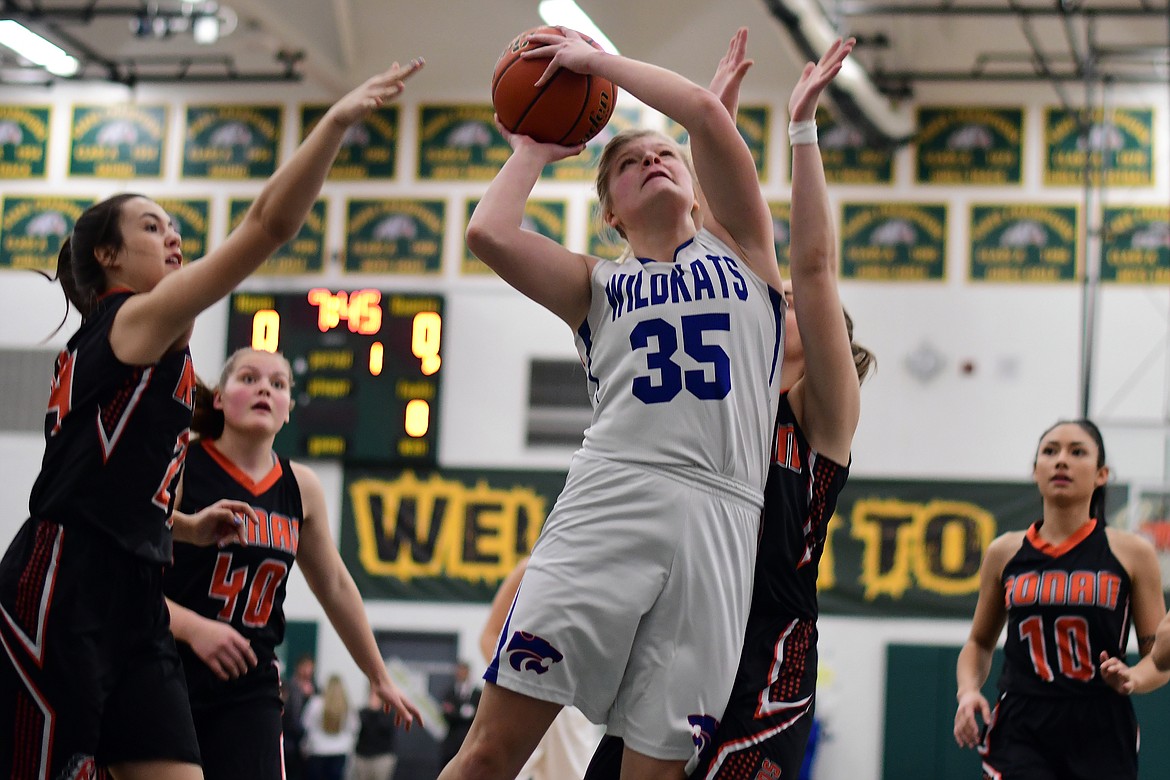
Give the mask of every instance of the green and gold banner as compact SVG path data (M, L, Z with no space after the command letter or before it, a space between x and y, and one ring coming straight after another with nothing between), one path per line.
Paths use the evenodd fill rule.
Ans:
M47 106L21 105L0 105L0 179L40 179L45 178L51 108Z
M186 118L182 168L182 177L228 180L266 179L276 170L282 135L282 107L278 105L195 105L186 107Z
M341 148L329 174L329 180L351 180L392 179L396 176L397 146L400 133L400 113L398 105L388 105L380 108L347 130L343 138ZM305 105L300 111L301 141L309 134L328 109L329 105Z
M1022 108L970 107L923 107L918 112L915 158L916 181L927 184L1002 185L1019 185L1022 181L1022 158L1024 113Z
M771 131L771 108L765 105L741 105L738 109L736 120L737 129L751 152L758 176L761 182L767 182L769 161L769 142ZM684 146L689 143L689 135L683 126L668 117L666 123L666 133Z
M818 142L828 182L836 184L893 184L894 150L872 148L861 133L847 124L833 119L826 110L817 110ZM789 167L789 182L791 179L791 171Z
M345 467L339 550L364 599L490 602L501 580L531 551L545 519L564 484L564 472L447 470L427 472Z
M417 150L417 177L422 180L466 180L487 181L493 178L511 154L511 148L494 125L492 107L488 104L450 104L446 105L424 105L419 108L419 134Z
M56 270L58 254L64 241L70 234L76 221L85 210L96 202L93 198L42 196L5 196L0 207L0 268L37 269L52 272Z
M1102 281L1133 284L1164 285L1170 284L1170 206L1118 206L1103 208L1102 244L1103 248L1100 275Z
M565 245L567 230L566 216L567 204L564 200L549 200L531 199L526 202L522 227L545 236L562 245ZM464 251L460 269L462 274L471 275L494 275L493 270L472 254L465 241L463 245ZM479 199L470 199L466 205L464 226L469 221Z
M1100 109L1087 112L1050 107L1044 113L1044 186L1085 186L1087 177L1089 184L1113 187L1148 187L1154 184L1153 108L1113 108L1106 113Z
M782 278L790 278L790 257L789 248L791 229L791 208L790 203L784 202L769 201L768 205L772 219L774 243L778 262Z
M969 279L976 281L1009 282L1063 282L1077 280L1079 247L1078 210L1076 206L1022 204L1003 205L972 205L970 223L970 258Z
M314 203L295 237L279 248L257 270L257 274L268 275L320 274L326 266L326 252L327 201L320 197ZM229 232L238 226L254 199L232 198L229 202Z
M207 255L210 239L210 200L203 199L154 198L155 202L163 208L171 218L181 237L181 247L185 263L199 259Z
M843 205L841 225L841 274L843 278L874 281L938 281L946 279L947 206L942 204L894 203L848 203Z
M564 484L564 472L525 470L395 470L346 466L339 548L364 598L488 603L500 582L531 549ZM1041 501L1032 483L853 479L846 485L829 526L818 579L821 608L825 614L970 619L977 598L979 568L988 543L1004 532L1024 529L1040 517ZM1110 524L1121 522L1128 491L1125 485L1109 486Z
M876 617L971 618L978 595L978 572L986 546L1003 532L1025 529L1041 516L1041 501L1033 483L899 481L853 479L846 485L832 520L817 582L822 613ZM1110 485L1108 508L1111 525L1121 522L1128 486Z
M344 267L347 272L360 273L433 274L441 272L446 201L442 200L400 199L356 199L348 201L346 207L346 235Z
M120 179L141 178L161 178L168 124L168 110L165 105L116 104L112 105L77 105L73 107L71 127L69 172L70 176Z

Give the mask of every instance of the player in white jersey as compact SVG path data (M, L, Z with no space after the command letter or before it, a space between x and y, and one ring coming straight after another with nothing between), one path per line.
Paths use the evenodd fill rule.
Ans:
M606 78L684 126L690 135L694 168L674 140L656 132L621 133L607 145L599 163L597 188L604 220L629 242L632 259L620 264L577 253L521 226L525 203L545 165L581 151L506 133L514 151L477 206L466 233L470 249L511 285L562 318L577 335L594 409L593 421L535 549L487 674L483 699L463 747L440 778L513 778L563 705L571 704L626 740L625 776L683 778L685 765L711 734L727 700L742 641L781 367L784 309L770 216L749 150L715 94L668 70L596 50L569 30L565 35L533 35L538 46L523 56L550 60L541 84L561 68Z

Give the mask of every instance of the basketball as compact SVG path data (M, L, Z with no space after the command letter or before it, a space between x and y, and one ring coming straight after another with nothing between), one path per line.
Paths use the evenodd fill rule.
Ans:
M595 76L578 74L563 68L559 69L548 82L539 87L533 86L547 68L549 59L525 59L520 55L531 48L529 36L541 33L561 35L556 27L542 26L522 32L509 43L495 65L492 82L492 104L501 124L511 132L527 135L540 142L572 146L583 144L596 135L610 120L618 92L612 81ZM581 36L596 48L602 48L588 36Z

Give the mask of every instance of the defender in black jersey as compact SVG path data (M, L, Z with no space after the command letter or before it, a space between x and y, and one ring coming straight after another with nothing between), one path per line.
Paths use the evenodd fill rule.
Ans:
M200 436L190 445L176 516L195 514L224 497L250 505L255 513L247 525L246 541L212 548L176 543L173 564L165 574L164 587L171 609L173 631L178 640L206 777L210 780L279 780L283 777L281 739L281 703L275 649L285 636L283 606L288 572L298 560L308 582L356 662L369 678L373 692L409 724L419 713L391 682L368 624L357 588L342 562L330 534L321 483L309 468L274 455L271 445L291 410L291 369L283 356L247 348L230 355L214 395L201 387L192 429Z
M296 233L315 200L346 131L383 100L396 96L418 63L377 76L339 101L266 185L240 225L199 263L184 267L180 238L164 209L144 196L122 193L83 211L58 256L57 276L68 300L82 315L82 323L57 360L47 410L44 460L30 498L30 516L0 561L0 777L19 780L91 777L111 765L121 780L197 778L199 755L186 692L162 594L162 567L171 557L173 491L186 455L195 384L188 345L195 317L227 294ZM220 502L215 510L180 519L172 529L178 538L207 545L237 530L231 517L252 512L248 506Z
M1159 566L1151 545L1139 536L1105 527L1103 491L1108 475L1100 433L1090 421L1059 423L1042 435L1033 473L1043 499L1044 516L1026 531L1003 534L989 545L981 569L981 590L970 637L961 653L957 667L958 695L955 736L961 746L977 746L983 760L983 776L992 780L1131 780L1137 777L1138 733L1133 707L1124 694L1147 692L1165 683L1170 675L1158 672L1149 653L1157 625L1165 613ZM999 699L993 713L980 691L988 675L993 649L1006 622L1007 629ZM1131 622L1136 628L1142 661L1131 669L1124 662ZM980 741L977 713L988 726Z
M817 667L817 574L829 523L848 472L849 453L859 417L861 383L873 366L873 355L853 342L852 321L843 311L838 294L834 231L828 215L823 170L816 144L802 143L793 146L793 226L790 250L792 282L784 282L788 305L782 385L790 389L781 395L767 484L752 600L743 649L730 700L715 733L695 740L701 749L689 777L731 780L772 780L799 776L812 723ZM712 84L731 114L735 116L739 80L746 70L741 49L735 57L734 46L718 69ZM620 740L604 737L586 775L587 780L618 780L621 766ZM788 104L794 118L814 107L827 75L808 65Z

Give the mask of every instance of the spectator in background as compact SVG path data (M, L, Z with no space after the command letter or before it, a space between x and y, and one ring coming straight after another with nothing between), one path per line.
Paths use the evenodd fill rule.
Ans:
M305 780L342 780L347 759L354 747L358 726L357 713L351 708L341 677L335 674L330 676L322 694L313 696L306 705L302 721L304 728Z
M469 730L480 701L481 691L469 677L469 665L464 661L458 661L455 670L455 680L451 688L443 698L441 704L443 713L448 725L448 733L441 745L441 766L445 767L458 752Z
M359 726L356 744L354 750L352 780L392 780L397 764L397 757L395 753L396 733L395 718L393 714L385 712L381 701L371 688L366 706L358 712Z
M282 686L284 705L282 720L286 780L301 780L304 776L304 755L302 748L304 733L302 719L307 701L318 692L314 677L315 673L315 661L313 657L305 655L297 659L292 676Z

